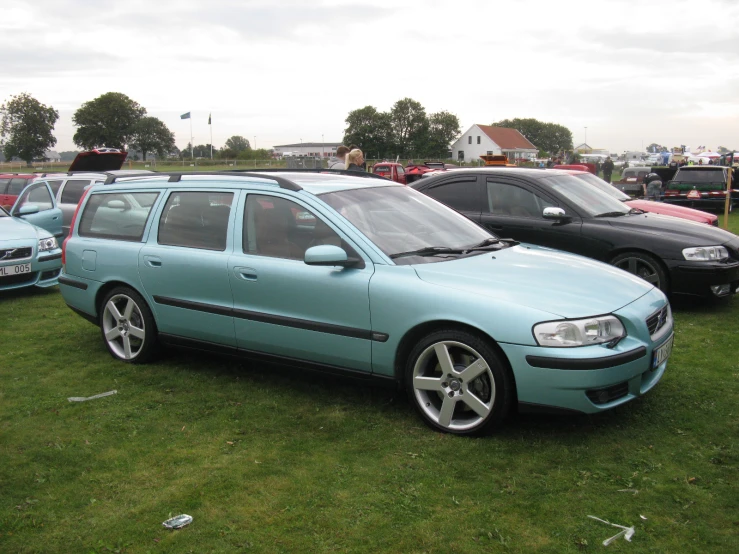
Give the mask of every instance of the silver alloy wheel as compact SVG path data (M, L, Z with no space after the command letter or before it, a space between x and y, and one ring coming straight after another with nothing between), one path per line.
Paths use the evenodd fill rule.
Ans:
M416 360L412 374L414 394L418 404L428 418L443 428L460 431L471 429L483 423L492 412L496 396L495 383L492 371L482 356L468 345L454 341L440 341L426 348Z
M104 308L102 321L104 336L111 351L121 359L130 360L135 358L144 347L146 334L144 319L140 308L132 298L124 294L119 294L110 298Z
M653 285L655 287L661 289L663 285L660 281L660 276L656 267L648 260L642 257L625 257L612 264L616 267L637 276Z

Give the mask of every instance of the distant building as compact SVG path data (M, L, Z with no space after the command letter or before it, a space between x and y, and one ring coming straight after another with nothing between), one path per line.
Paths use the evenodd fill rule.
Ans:
M44 154L44 158L48 160L50 162L60 162L61 160L61 156L58 152L50 150L46 150Z
M273 147L275 157L293 156L300 157L307 157L330 158L335 156L337 148L343 143L317 143L304 142L300 143L294 144L277 145Z
M481 155L506 155L511 162L522 160L529 160L535 158L539 150L516 129L475 124L453 143L451 148L453 157L459 161L468 162L474 162L479 161Z

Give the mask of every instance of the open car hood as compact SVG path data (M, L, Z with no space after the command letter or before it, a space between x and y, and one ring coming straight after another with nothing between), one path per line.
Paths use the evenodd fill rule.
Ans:
M127 156L127 152L123 151L106 151L90 150L92 151L80 152L70 166L68 171L105 171L120 170Z

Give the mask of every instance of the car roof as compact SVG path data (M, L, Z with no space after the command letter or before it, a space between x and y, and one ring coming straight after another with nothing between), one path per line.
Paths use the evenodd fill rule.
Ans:
M347 172L337 172L263 171L255 170L247 172L193 172L171 173L153 173L145 175L127 176L126 175L109 177L106 181L106 185L157 184L180 187L184 186L220 188L225 186L258 184L268 186L275 186L291 190L304 190L315 195L352 189L382 187L402 187L403 185L375 175L363 173L352 175ZM171 185L167 183L177 183L177 185Z
M423 185L429 183L446 176L468 173L480 174L503 175L515 175L538 179L545 176L560 175L568 175L569 170L537 168L505 167L506 166L487 166L489 167L469 168L460 168L447 171L430 173L425 175L419 180L414 182L411 186Z
M37 174L29 173L0 173L0 178L32 178L37 177Z

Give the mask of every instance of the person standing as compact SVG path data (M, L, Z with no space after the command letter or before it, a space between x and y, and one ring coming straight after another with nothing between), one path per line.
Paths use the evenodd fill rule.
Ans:
M363 166L364 162L363 154L361 150L357 149L352 149L346 156L346 169L349 171L365 171Z
M345 158L350 150L349 148L341 144L337 149L336 154L336 160L329 162L328 169L341 170L346 169Z
M607 183L611 183L612 173L614 168L614 164L610 157L607 157L602 166L603 178Z
M645 195L648 200L652 200L658 202L661 200L661 195L662 183L661 179L659 175L655 173L650 173L645 177L644 184L644 189Z

